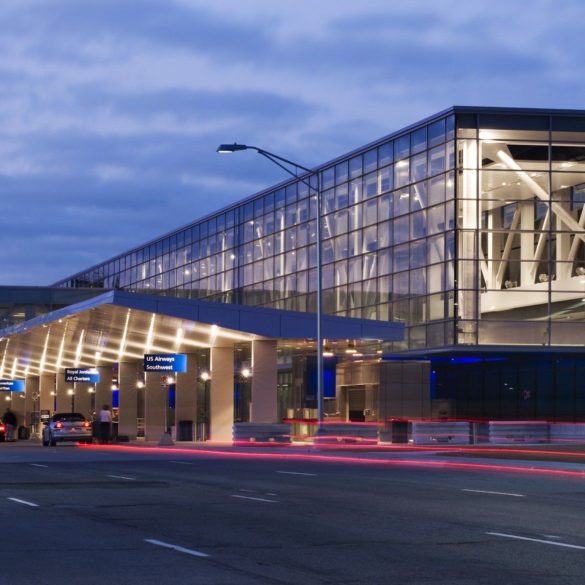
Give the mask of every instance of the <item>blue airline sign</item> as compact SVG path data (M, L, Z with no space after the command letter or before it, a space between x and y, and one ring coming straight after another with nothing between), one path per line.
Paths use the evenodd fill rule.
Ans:
M0 381L0 391L11 392L25 392L25 381L21 379L10 380L4 379Z
M100 375L98 370L94 368L66 368L65 371L65 382L70 383L86 383L95 384L100 381Z
M187 372L187 362L186 355L182 354L144 354L144 372L177 372L182 373Z

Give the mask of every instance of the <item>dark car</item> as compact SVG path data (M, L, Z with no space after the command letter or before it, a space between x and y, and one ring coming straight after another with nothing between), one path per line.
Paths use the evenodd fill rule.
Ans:
M55 446L57 442L79 442L92 443L92 423L79 413L72 413L55 413L44 427L42 435L42 442L43 446Z

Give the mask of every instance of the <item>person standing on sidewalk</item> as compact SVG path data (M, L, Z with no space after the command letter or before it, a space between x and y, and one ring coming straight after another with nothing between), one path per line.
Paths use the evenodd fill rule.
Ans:
M11 442L15 440L14 435L17 424L17 420L16 415L12 412L10 408L8 407L2 418L2 422L4 423L5 427L5 440Z
M110 432L112 420L112 415L108 405L104 404L100 412L98 417L99 423L99 436L101 444L105 444L109 442L110 436Z

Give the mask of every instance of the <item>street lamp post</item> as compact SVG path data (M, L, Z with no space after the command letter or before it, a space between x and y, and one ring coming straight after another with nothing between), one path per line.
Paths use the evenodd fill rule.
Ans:
M317 329L316 333L317 367L317 433L321 431L324 415L324 396L323 379L324 375L323 360L323 343L322 320L323 315L322 304L322 247L321 228L322 206L321 181L320 173L258 147L234 143L232 144L221 144L216 151L221 154L228 154L245 150L253 150L281 168L288 174L299 180L309 188L309 193L314 190L316 197L317 209L316 228L317 250L317 290L316 307ZM310 176L316 176L316 186L310 183ZM305 177L299 174L299 170L304 172ZM290 167L297 169L293 172Z

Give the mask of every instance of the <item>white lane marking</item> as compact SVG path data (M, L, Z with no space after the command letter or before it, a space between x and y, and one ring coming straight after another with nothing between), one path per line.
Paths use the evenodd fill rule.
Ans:
M298 472L284 471L276 471L276 473L283 474L291 475L310 476L317 476L317 474L313 473Z
M574 545L566 543L556 542L539 539L531 538L508 534L502 533L491 532L487 532L486 534L496 536L513 539L535 542L557 546L575 549L581 550L585 550L585 546Z
M26 505L32 507L38 507L38 504L17 498L12 497L8 497L7 499L14 502Z
M470 489L463 489L460 491L469 492L480 493L496 495L501 495L513 497L526 497L526 496L522 494L491 491L482 490Z
M175 545L154 539L145 539L145 542L158 546L165 548L167 548L193 556L198 557L209 557L210 555L202 552Z
M48 466L48 465L33 463L29 465L43 468L47 468Z
M176 461L167 461L170 463L186 465L190 465L194 464L192 462Z
M126 476L114 475L108 475L106 476L112 478L117 479L132 480L132 481L136 479L131 477Z
M542 536L546 538L557 539L562 538L559 536L546 534L542 534Z
M251 500L263 502L278 503L280 503L278 501L264 498L255 497L239 495L232 494L231 497L236 498Z
M249 493L255 493L256 491L256 490L241 488L239 488L238 491Z

